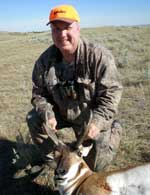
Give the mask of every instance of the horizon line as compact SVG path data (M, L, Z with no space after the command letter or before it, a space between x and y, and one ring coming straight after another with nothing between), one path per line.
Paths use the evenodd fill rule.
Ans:
M132 25L103 25L92 27L81 27L81 31L83 29L92 29L97 28L112 27L139 27L146 26L150 26L150 24L134 24ZM11 31L7 30L9 31L4 30L0 30L0 33L30 33L34 32L37 33L35 32L39 33L46 32L50 30L38 30L24 31L13 31L9 30Z

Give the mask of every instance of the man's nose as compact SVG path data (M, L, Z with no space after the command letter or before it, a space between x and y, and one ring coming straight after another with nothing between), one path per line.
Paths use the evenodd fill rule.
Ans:
M60 29L60 35L62 36L66 36L67 32L67 30L66 29L62 29L61 31Z

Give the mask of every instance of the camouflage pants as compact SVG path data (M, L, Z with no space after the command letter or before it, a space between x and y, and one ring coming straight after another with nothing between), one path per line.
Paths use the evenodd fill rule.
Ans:
M91 169L95 171L99 171L103 169L108 165L109 165L115 156L120 143L121 136L122 132L122 130L121 126L114 122L111 124L111 128L109 128L100 132L98 137L94 140L93 141L93 147L89 154L85 160ZM53 149L53 145L52 144L48 138L48 136L43 132L42 127L43 122L34 108L33 110L32 110L28 113L27 118L27 122L31 136L33 141L39 148L43 157L50 153ZM62 141L66 143L70 143L77 140L78 134L77 130L82 128L78 126L73 126L69 123L68 123L63 120L58 116L56 118L58 123L57 127L58 131L58 138L62 140Z

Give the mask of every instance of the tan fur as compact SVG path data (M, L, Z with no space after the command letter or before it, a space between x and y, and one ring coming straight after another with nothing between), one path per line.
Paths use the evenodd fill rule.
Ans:
M86 195L110 195L111 190L107 183L106 182L106 177L103 176L105 175L101 175L96 173L91 173L93 174L89 176L80 186L77 191L76 195L81 195L79 194Z

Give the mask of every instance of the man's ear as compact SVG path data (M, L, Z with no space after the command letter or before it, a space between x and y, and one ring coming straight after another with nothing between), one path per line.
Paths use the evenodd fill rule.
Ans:
M93 146L93 144L90 144L92 145L86 146L80 145L79 148L79 152L81 157L86 157L89 153Z

